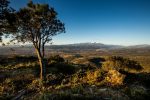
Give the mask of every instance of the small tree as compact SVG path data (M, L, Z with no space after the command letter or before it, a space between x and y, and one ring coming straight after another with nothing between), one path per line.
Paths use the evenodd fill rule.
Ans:
M17 18L18 32L17 31L14 35L13 33L14 40L17 40L17 42L28 43L32 43L35 49L36 53L37 54L40 66L40 79L43 80L43 76L46 74L44 72L45 68L45 64L44 60L45 54L45 50L44 48L46 43L48 43L52 40L52 36L56 35L60 33L65 32L64 24L59 20L57 18L57 14L55 10L47 4L33 4L33 3L31 0L27 5L27 7L20 9L16 14Z

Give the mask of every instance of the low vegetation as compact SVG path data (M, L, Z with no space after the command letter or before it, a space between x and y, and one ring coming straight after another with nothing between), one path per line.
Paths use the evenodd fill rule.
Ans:
M117 70L120 71L118 70L131 71L140 71L144 68L136 61L121 57L115 56L113 57L109 57L106 62L103 63L102 69L106 71L113 70Z
M6 51L5 47L0 48L3 54L1 54L0 59L0 100L65 100L69 99L70 100L133 100L147 100L150 96L150 61L149 50L148 48L138 49L139 48L133 49L122 49L122 46L118 46L108 45L93 43L86 43L75 45L59 46L53 46L53 49L46 44L52 43L53 36L55 36L61 33L65 33L65 24L58 19L58 14L52 6L48 4L33 3L33 1L29 0L29 3L24 7L18 10L14 10L13 8L9 7L10 0L0 0L0 41L4 47L5 46L11 44L17 44L19 43L24 44L28 43L33 46L28 46L26 49L22 48L17 50L18 47L8 46ZM58 55L52 56L48 56L55 53ZM28 53L28 56L19 56L22 54L27 55ZM6 37L9 41L7 43ZM32 49L32 52L28 51ZM9 55L11 54L15 56ZM29 56L29 54L33 56Z
M45 59L48 63L46 70L46 79L43 85L39 78L39 67L37 63L37 58L33 56L16 56L8 58L4 57L0 59L1 72L0 77L1 77L0 86L0 99L24 99L29 100L33 99L50 100L57 100L69 98L72 100L82 99L91 100L96 99L94 100L113 99L117 99L122 98L126 100L143 100L150 96L149 86L150 80L150 73L144 73L141 71L143 68L138 62L126 58L115 56L114 57L96 58L97 57L86 59L92 63L90 66L94 63L98 64L93 68L89 68L89 64L83 66L79 64L69 63L68 60L58 55L52 56Z

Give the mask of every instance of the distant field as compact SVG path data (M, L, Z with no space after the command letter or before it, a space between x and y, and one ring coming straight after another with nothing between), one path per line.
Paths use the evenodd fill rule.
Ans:
M48 57L54 55L60 55L66 59L66 60L77 63L88 64L88 59L94 57L100 57L117 56L122 56L126 58L132 59L139 62L144 68L143 72L150 72L150 48L138 48L120 49L111 49L113 50L105 49L80 49L64 48L60 49L56 48L54 49L47 47L46 48L46 56ZM34 48L31 46L27 47L0 47L0 54L1 56L5 56L9 57L17 55L35 55Z

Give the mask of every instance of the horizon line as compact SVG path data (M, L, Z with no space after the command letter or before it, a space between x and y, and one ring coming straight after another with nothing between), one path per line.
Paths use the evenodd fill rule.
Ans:
M145 45L150 46L150 44L144 44L146 43L141 44L143 43L139 44L133 44L129 45L115 44L106 43L96 42L78 42L74 43L68 43L56 44L58 43L54 44L56 43L52 44L47 44L44 46L58 45L58 46L61 45L67 45L80 44L87 44L85 43L89 44L87 43L92 44L96 44L109 45L114 45L127 47L130 46L136 46ZM32 46L32 42L31 44L13 44L3 46L1 44L0 47L13 46Z

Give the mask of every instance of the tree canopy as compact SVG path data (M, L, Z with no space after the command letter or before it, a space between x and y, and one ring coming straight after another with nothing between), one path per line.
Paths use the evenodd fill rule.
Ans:
M32 0L30 3L28 3L27 7L20 9L19 13L18 11L17 14L18 28L18 32L13 35L15 35L15 39L19 41L17 42L21 42L25 43L26 42L33 43L34 46L40 48L41 45L45 45L45 44L50 42L52 38L52 36L56 35L65 31L64 25L61 21L57 19L57 14L55 10L47 4L33 4Z
M2 41L1 36L5 33L11 32L15 32L16 30L16 28L14 24L16 20L16 17L14 13L15 11L13 8L9 7L9 3L11 3L7 0L0 0L0 41Z
M7 10L5 15L4 13L2 19L8 19L5 21L8 21L10 26L15 28L15 30L16 31L10 31L7 26L6 27L4 23L0 24L5 27L6 32L9 32L9 34L11 37L11 42L16 41L14 42L20 43L18 42L25 43L32 43L34 47L39 60L40 68L41 70L40 75L41 81L43 78L43 72L45 65L44 59L45 53L45 44L51 42L53 36L58 35L56 34L64 33L65 31L64 23L61 22L57 17L57 12L51 7L47 4L34 4L31 0L27 5L26 7L22 8L18 11L14 13L10 13L12 12ZM5 16L7 13L8 11L9 16ZM9 28L12 30L14 30L13 28ZM8 2L6 2L6 4L10 3ZM8 5L6 5L4 6L8 7ZM4 20L1 21L4 22ZM15 19L12 19L13 18Z

